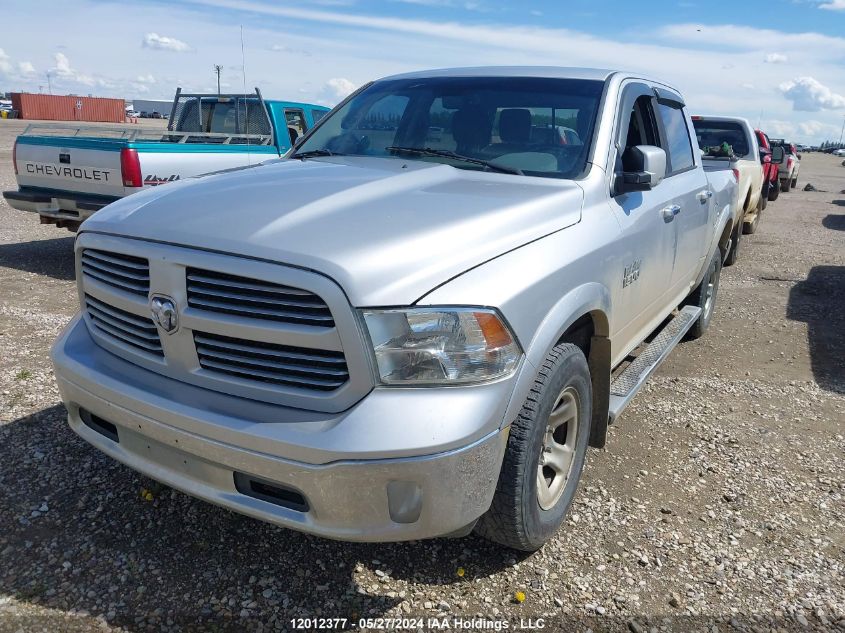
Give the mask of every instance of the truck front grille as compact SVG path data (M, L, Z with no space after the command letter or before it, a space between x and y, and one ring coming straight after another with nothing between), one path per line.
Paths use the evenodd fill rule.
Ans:
M157 328L151 319L130 313L105 303L91 296L85 294L85 307L91 323L98 331L100 335L114 342L120 343L158 357L163 357L163 350Z
M81 257L81 264L83 275L110 286L130 293L145 296L149 293L149 263L147 259L123 254L91 249L83 249Z
M179 246L82 231L76 242L79 297L84 320L93 341L114 356L171 380L221 394L304 411L341 412L354 405L374 387L368 353L354 310L341 288L324 275L294 266ZM177 319L176 327L169 332L157 322L158 304L151 304L151 296L173 301Z
M299 324L331 328L335 325L330 309L320 297L312 292L275 283L242 277L220 272L188 268L187 273L187 283L188 305L201 310L279 322Z
M349 379L349 373L343 352L308 349L235 338L194 331L195 346L201 367L208 371L224 374L242 379L289 386L311 390L332 391L344 385Z

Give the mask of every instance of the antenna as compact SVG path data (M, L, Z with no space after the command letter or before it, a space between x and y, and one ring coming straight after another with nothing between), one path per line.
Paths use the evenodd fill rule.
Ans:
M244 117L246 137L248 166L251 166L250 141L249 137L248 100L246 97L246 82L245 59L244 47L243 26L240 24L240 38L242 58L242 71L244 102Z

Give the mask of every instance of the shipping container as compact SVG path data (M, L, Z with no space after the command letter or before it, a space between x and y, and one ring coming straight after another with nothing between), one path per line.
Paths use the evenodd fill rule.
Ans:
M12 93L12 108L18 112L18 118L34 120L76 121L99 122L116 122L121 123L125 121L125 103L123 99L92 97L51 95L27 93Z

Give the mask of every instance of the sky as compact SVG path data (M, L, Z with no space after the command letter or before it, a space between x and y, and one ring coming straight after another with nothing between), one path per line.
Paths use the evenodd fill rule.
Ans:
M333 105L356 87L383 76L419 69L485 65L539 65L599 67L648 73L680 89L693 113L745 116L771 135L806 144L839 139L845 117L845 0L685 0L661 1L605 0L129 0L44 0L6 3L0 23L0 91L48 91L48 74L53 93L171 100L178 85L187 91L216 92L215 64L222 65L222 90L240 93L258 86L265 97Z

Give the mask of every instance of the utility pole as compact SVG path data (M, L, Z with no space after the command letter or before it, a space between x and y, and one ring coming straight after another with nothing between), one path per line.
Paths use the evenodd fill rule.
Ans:
M48 91L52 96L51 80L49 70L48 72L47 70L46 75L48 86Z
M215 64L214 67L214 71L216 72L217 76L217 87L218 95L219 97L221 91L220 80L220 76L222 69L222 65L219 65Z

